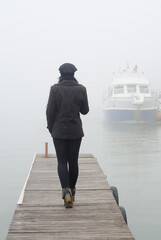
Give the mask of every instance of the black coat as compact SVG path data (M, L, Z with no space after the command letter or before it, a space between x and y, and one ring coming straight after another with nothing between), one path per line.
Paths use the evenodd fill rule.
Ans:
M61 82L52 86L50 92L46 113L47 117L47 127L52 136L52 137L60 139L74 139L79 138L84 136L81 119L80 118L80 113L84 115L88 113L89 110L86 89L83 85L78 84L76 81L72 80L65 80Z

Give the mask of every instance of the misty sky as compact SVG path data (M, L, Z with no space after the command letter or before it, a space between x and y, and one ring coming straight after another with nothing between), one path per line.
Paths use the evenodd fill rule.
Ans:
M153 0L89 0L22 0L1 0L0 5L0 63L1 67L0 74L0 80L1 84L0 93L0 105L2 115L16 120L15 115L19 119L26 114L28 116L32 113L36 115L42 115L46 106L50 86L57 82L59 75L58 69L61 64L68 62L75 64L78 69L76 76L79 82L83 84L87 87L90 103L90 107L94 112L95 108L101 108L102 93L111 81L112 73L120 67L129 63L132 68L136 63L139 69L144 72L152 84L152 88L160 88L161 68L161 1ZM5 123L7 128L9 123Z
M83 118L83 125L86 137L82 144L83 152L103 152L101 156L110 150L101 141L101 130L97 123L96 118L101 116L103 105L103 93L111 82L113 73L121 67L125 67L128 62L131 69L137 64L139 70L143 71L151 83L153 89L161 89L161 0L0 0L0 143L1 183L2 189L1 193L2 211L9 211L12 200L17 197L22 187L28 171L28 163L33 152L40 153L44 151L44 142L49 141L49 153L54 151L51 138L46 128L46 118L45 113L50 87L58 81L59 74L58 67L65 62L73 63L77 68L76 77L80 83L87 87L90 110L89 114ZM145 172L145 180L151 173L151 164L147 172L144 168L144 160L147 160L147 152L141 161L141 169L135 156L138 168L133 170L137 182L141 178L141 195L146 190L142 191L142 185ZM156 186L159 181L156 174L150 183ZM154 131L153 143L161 136ZM3 213L5 217L1 224L3 230L6 225L5 218L9 216ZM113 173L114 179L120 176L124 180L119 171L117 176L117 171ZM117 169L117 162L114 162L112 167ZM140 229L144 229L141 224L141 218L139 218ZM136 201L135 203L137 207L142 205ZM116 130L114 137L119 137ZM116 159L118 152L111 160ZM110 145L114 153L114 145ZM108 160L109 152L104 160ZM143 221L146 226L148 221ZM2 207L5 202L6 207ZM119 138L118 142L123 140ZM138 187L136 193L138 194Z

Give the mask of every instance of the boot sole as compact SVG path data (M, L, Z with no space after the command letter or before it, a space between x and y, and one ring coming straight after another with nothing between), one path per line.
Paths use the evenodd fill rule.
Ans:
M65 208L72 208L73 206L72 202L69 202L65 203Z

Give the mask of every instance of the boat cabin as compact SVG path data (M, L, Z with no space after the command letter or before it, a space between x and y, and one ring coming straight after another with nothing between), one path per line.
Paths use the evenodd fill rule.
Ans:
M115 80L111 86L109 88L108 96L111 97L131 97L137 94L142 95L145 97L147 97L151 96L151 94L149 84L146 80L146 83L144 79L144 81L136 82L134 80L132 84L129 80L129 83L126 79L126 83L125 81L117 81Z

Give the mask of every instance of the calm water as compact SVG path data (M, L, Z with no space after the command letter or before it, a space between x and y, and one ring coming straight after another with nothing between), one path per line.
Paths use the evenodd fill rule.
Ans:
M100 119L90 115L83 119L84 125L85 137L82 143L81 152L86 152L93 153L98 160L110 185L118 187L120 201L120 205L125 207L128 219L128 224L136 240L157 240L161 239L161 222L160 218L161 214L161 143L161 123L151 124L141 124L137 125L133 124L109 124L103 121L101 116ZM16 129L20 123L15 124L15 128L11 127L7 133L1 128L1 145L0 152L1 156L0 161L0 203L0 240L4 240L6 236L19 196L31 164L34 153L38 152L40 153L44 151L44 142L49 141L49 152L54 152L51 139L45 128L45 118L41 122L38 115L30 120L26 128L22 131ZM5 128L5 123L1 125Z

